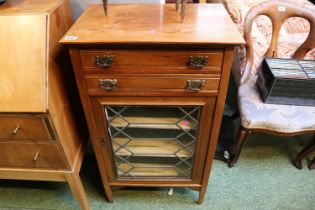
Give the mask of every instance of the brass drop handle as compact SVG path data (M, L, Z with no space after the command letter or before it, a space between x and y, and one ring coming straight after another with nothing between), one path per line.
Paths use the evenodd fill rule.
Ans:
M21 129L20 125L16 125L15 129L12 131L12 135L16 135L19 130Z
M114 55L100 55L102 56L97 56L95 57L96 65L100 66L101 67L111 67L114 61Z
M200 69L204 67L208 64L208 56L189 56L189 57L188 61L187 66L191 68L198 68Z
M33 158L33 161L37 161L38 158L40 154L40 152L36 152Z
M112 90L116 87L118 82L117 81L116 79L100 79L99 82L99 86L101 89L108 90Z
M187 80L187 88L192 91L198 91L202 90L204 86L205 80Z

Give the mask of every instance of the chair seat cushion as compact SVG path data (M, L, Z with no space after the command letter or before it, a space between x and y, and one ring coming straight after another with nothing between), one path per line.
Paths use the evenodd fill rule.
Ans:
M266 104L262 101L258 91L256 85L257 76L253 76L239 87L239 91L238 95L239 101L239 106L242 126L249 129L265 129L278 132L289 133L293 133L295 132L315 130L315 107L309 106L282 105L270 104Z

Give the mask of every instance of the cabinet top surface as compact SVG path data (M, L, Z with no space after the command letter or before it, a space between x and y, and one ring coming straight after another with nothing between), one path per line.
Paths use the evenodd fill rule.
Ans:
M181 22L180 12L175 10L175 4L145 4L141 5L133 4L129 5L109 5L109 9L108 16L105 16L102 5L91 5L82 15L64 36L60 42L64 44L213 44L236 45L244 44L244 40L229 16L222 4L187 4L185 20Z
M3 15L12 15L23 14L42 13L49 13L59 6L63 1L64 0L5 0L7 1L1 4L0 5L0 16Z

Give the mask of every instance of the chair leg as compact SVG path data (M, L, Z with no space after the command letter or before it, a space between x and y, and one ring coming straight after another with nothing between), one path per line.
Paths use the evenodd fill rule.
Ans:
M240 115L239 111L235 112L231 117L232 120L235 120L239 118L240 116Z
M302 159L303 159L308 156L308 155L314 151L315 151L315 134L311 142L305 147L300 151L295 159L294 161L293 159L293 164L296 168L301 169L302 169ZM315 164L312 162L315 162L314 159L313 159L310 165L310 167Z
M308 167L310 170L315 169L315 156L309 164Z
M244 143L245 142L247 138L250 133L250 130L247 129L242 126L239 129L236 143L234 153L230 159L228 163L228 167L233 167L236 163L238 159L242 148Z

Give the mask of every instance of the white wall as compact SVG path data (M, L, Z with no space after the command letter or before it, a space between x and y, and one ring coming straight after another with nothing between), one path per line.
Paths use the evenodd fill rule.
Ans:
M102 3L102 0L71 0L73 12L73 16L74 20L77 19L87 6L91 4L97 4ZM163 3L166 1L164 0L108 0L109 2L109 4L122 4L139 3Z

